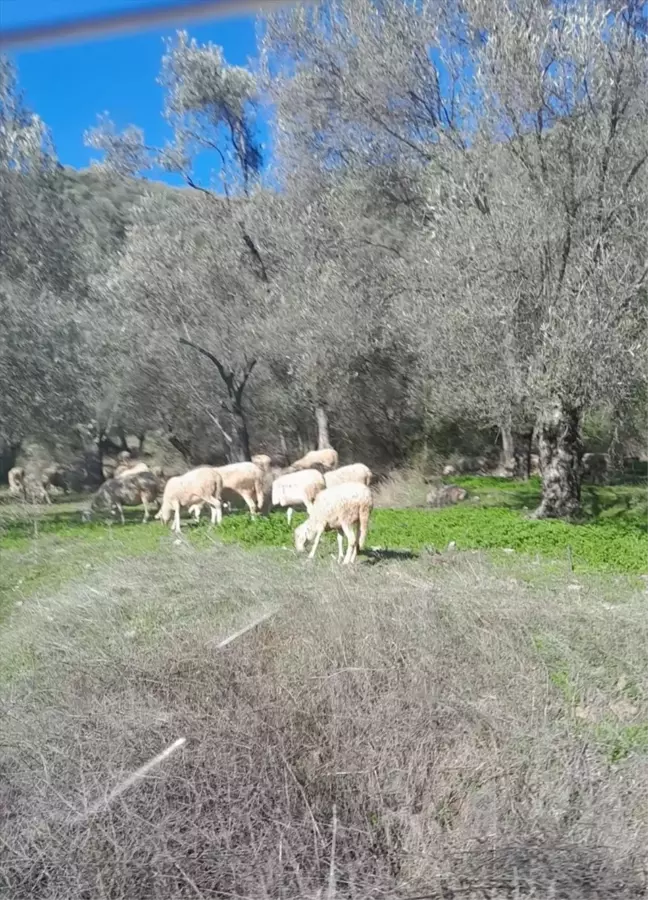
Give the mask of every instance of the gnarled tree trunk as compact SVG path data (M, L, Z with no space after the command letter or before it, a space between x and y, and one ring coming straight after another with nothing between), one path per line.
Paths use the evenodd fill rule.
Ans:
M230 441L228 441L228 456L231 463L246 461L250 461L251 457L249 434L245 413L239 401L233 398L229 409L232 426L230 430Z
M583 450L581 435L582 409L558 400L539 418L537 430L538 445L542 483L542 499L540 505L533 515L537 518L564 518L573 516L580 511L581 465Z
M515 441L513 432L510 421L505 421L500 426L500 431L502 443L501 462L501 466L509 476L515 475L517 470L515 447Z
M330 441L329 430L328 415L326 409L322 406L317 406L315 412L317 427L317 450L327 449L331 447Z
M528 432L520 435L518 449L516 452L516 458L517 468L516 475L526 480L530 479L531 471L531 462L534 432L531 428Z
M229 414L231 425L230 433L223 427L218 417L208 411L208 414L220 430L227 444L227 455L230 462L248 461L251 459L249 434L247 422L243 405L243 395L249 379L257 363L256 359L247 360L241 372L226 368L212 352L184 338L180 338L179 343L195 350L208 359L216 368L227 389L227 401L223 402L223 407Z

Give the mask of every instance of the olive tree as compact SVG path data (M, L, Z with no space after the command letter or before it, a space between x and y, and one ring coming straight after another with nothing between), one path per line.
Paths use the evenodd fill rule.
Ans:
M75 316L85 297L86 261L81 245L81 229L72 207L61 194L61 173L47 128L26 106L19 91L15 70L7 60L0 57L0 286L0 436L5 445L16 446L29 434L61 433L69 423L85 413L82 384L84 334Z
M532 2L493 4L478 0L446 4L342 0L276 14L268 20L264 42L265 66L272 80L281 129L280 151L326 170L389 164L413 190L404 193L401 204L412 211L413 239L401 270L414 288L403 295L402 315L418 343L425 384L449 386L458 402L485 421L496 420L508 432L535 424L541 459L544 492L538 515L565 516L578 511L582 424L584 412L603 397L623 398L633 391L645 353L646 249L645 245L648 93L646 31L640 3L617 8L597 2L542 4Z
M255 81L248 69L226 65L221 48L212 44L200 45L180 31L174 40L168 41L159 79L165 91L164 114L173 136L164 148L147 148L142 131L132 126L119 135L106 115L87 135L87 144L104 152L103 165L116 171L134 174L156 165L180 174L197 195L194 202L169 215L167 208L161 209L158 225L141 224L133 228L122 271L116 281L129 287L141 310L150 313L148 328L159 335L162 328L168 329L165 355L173 358L178 370L207 361L220 381L223 409L209 412L227 444L231 459L249 459L250 443L243 397L258 361L252 336L264 319L264 297L270 276L250 222L249 206L262 165L261 148L255 136ZM203 183L196 174L198 163L206 153L212 164L212 182Z
M500 372L521 386L519 391L535 414L543 487L539 516L573 515L579 508L583 415L601 399L627 400L636 385L645 351L647 245L640 224L648 214L648 48L645 34L632 6L617 13L598 3L564 4L558 11L535 4L490 6L477 0L466 5L473 26L482 35L474 52L480 133L467 155L470 173L457 192L463 206L464 240L454 231L454 246L464 250L455 256L454 273L467 272L466 303L488 346L502 345Z

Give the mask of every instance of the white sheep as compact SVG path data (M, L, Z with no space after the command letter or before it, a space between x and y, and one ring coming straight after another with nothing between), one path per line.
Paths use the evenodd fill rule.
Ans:
M256 465L264 471L270 471L272 466L272 460L270 456L266 454L257 454L251 457L252 463Z
M103 510L108 510L111 515L115 512L119 513L122 524L126 524L122 506L136 506L142 504L144 508L143 523L147 522L149 518L149 506L157 501L160 490L160 485L156 477L150 472L142 472L128 477L109 479L102 484L93 497L89 508L84 511L83 518L89 520L93 513Z
M32 472L28 472L22 467L13 467L8 473L9 491L13 494L34 503L41 502L45 502L51 505L51 498L42 483L42 476L37 473Z
M52 464L43 471L41 478L42 486L49 496L50 492L52 488L59 488L64 491L68 491L69 479L69 475L67 469L57 464Z
M256 515L264 506L264 485L265 475L263 470L257 465L251 462L240 462L218 467L218 471L222 477L224 498L228 495L237 494L243 498L252 516ZM194 502L189 512L199 519L203 504Z
M127 462L119 464L115 469L113 477L116 478L121 478L144 472L152 471L145 462L139 462Z
M335 469L324 474L324 478L327 488L333 487L345 483L358 483L363 484L369 487L373 478L373 474L367 466L361 463L355 463Z
M322 490L316 497L308 519L294 530L295 545L297 552L303 552L307 542L314 542L308 558L313 558L322 535L325 531L335 529L337 533L338 549L338 561L347 564L354 562L358 551L364 548L369 520L373 507L373 500L370 488L359 483L346 483ZM343 559L344 537L347 536L347 551ZM355 533L357 524L360 532Z
M324 477L318 470L308 469L279 475L272 483L272 506L287 507L287 520L290 525L295 507L305 507L309 513L316 497L326 486Z
M14 495L26 498L26 492L25 479L26 473L24 467L14 467L8 471L8 484L10 493Z
M200 510L205 503L211 507L212 515L212 525L215 521L220 525L222 521L222 501L223 479L218 469L210 466L201 466L182 475L170 478L165 487L161 507L155 518L161 520L163 524L167 524L173 511L174 519L172 531L180 532L180 509L188 506L190 514L195 507Z
M294 462L290 468L293 470L298 470L309 469L316 466L320 466L326 470L331 470L337 468L339 459L337 451L331 448L321 450L311 451L301 458Z

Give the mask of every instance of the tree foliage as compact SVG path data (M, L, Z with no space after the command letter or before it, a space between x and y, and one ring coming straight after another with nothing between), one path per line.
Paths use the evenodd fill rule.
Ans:
M260 64L254 69L228 65L219 46L198 43L183 31L167 42L160 73L169 141L152 148L136 124L119 132L105 113L85 139L104 156L89 172L73 177L57 168L44 125L23 109L12 79L3 70L2 188L12 209L8 232L25 236L3 248L3 272L37 310L47 296L71 304L63 317L84 344L85 407L111 411L102 418L162 426L188 457L205 456L204 441L233 458L248 457L252 444L280 448L315 441L314 424L329 424L334 443L355 453L397 460L442 422L472 422L476 428L499 431L509 459L522 437L528 454L535 433L543 464L543 515L569 515L578 509L584 420L597 409L631 410L645 389L648 178L648 48L643 4L536 2L327 0L315 5L287 7L260 21ZM163 169L180 175L190 190L164 189L139 177ZM272 122L273 157L268 167L260 136L263 116ZM68 216L69 199L92 197Z

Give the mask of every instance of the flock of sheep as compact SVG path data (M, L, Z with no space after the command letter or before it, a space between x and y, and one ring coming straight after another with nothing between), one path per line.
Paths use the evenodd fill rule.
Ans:
M104 482L94 495L83 516L87 521L99 510L119 515L124 524L123 507L144 505L144 523L149 519L151 506L160 504L155 518L167 525L172 519L171 530L180 533L180 511L185 510L198 521L204 506L210 507L212 524L221 524L224 505L228 506L235 496L241 497L253 517L272 508L286 508L289 524L295 508L306 508L308 519L294 530L296 551L302 552L311 544L309 558L313 557L323 533L328 530L336 530L338 542L338 562L352 563L364 546L373 503L370 487L372 472L365 464L356 463L338 468L338 453L331 448L310 452L284 470L274 467L268 455L256 455L250 461L215 467L204 465L164 481L162 470L152 470L143 462L133 462L125 453L113 476ZM25 470L16 468L9 473L10 491L25 494ZM51 502L44 478L43 489L47 502ZM348 547L344 553L344 537Z

